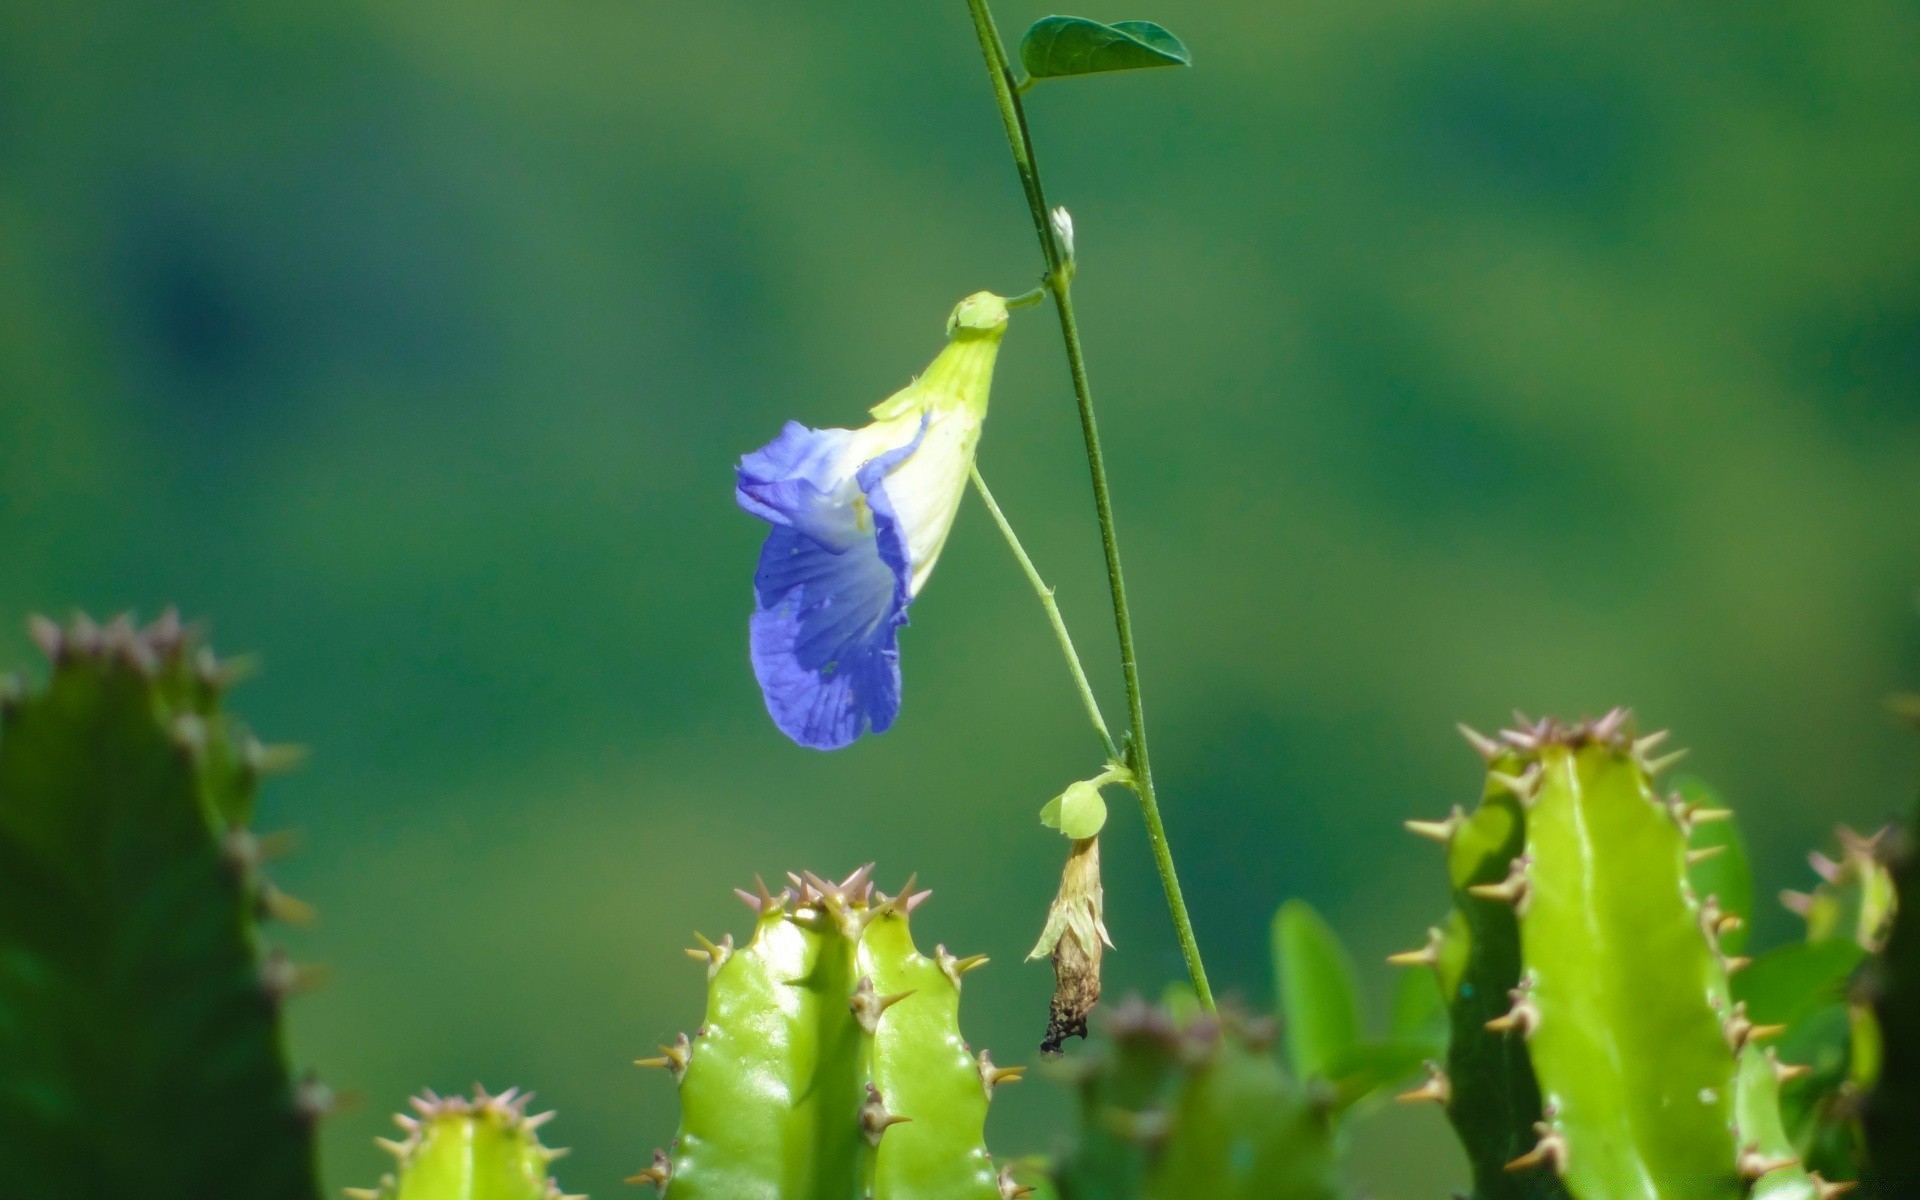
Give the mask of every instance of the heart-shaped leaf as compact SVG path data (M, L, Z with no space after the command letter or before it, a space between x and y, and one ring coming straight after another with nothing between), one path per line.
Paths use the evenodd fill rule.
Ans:
M1020 45L1021 62L1033 80L1117 71L1191 65L1191 54L1180 40L1165 28L1150 21L1125 21L1106 24L1079 17L1048 16L1031 25Z

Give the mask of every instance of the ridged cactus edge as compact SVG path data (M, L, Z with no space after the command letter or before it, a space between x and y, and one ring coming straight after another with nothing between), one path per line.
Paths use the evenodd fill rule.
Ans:
M396 1158L396 1168L374 1188L345 1188L347 1200L587 1200L584 1196L566 1195L550 1173L551 1164L568 1152L543 1145L537 1131L555 1116L552 1112L527 1115L531 1095L512 1088L493 1096L477 1084L472 1097L441 1097L430 1090L409 1101L414 1114L397 1114L394 1119L406 1136L402 1140L378 1139L378 1144Z
M918 952L910 932L910 916L929 895L908 885L892 897L874 889L869 865L836 883L811 874L794 875L782 891L738 892L757 915L751 940L737 948L730 935L688 951L708 970L708 997L704 1023L691 1035L683 1034L641 1065L668 1070L678 1085L682 1118L671 1153L663 1150L629 1182L651 1183L672 1200L733 1200L747 1196L785 1200L1004 1200L1027 1193L984 1147L984 1123L994 1089L1021 1077L1021 1068L996 1066L985 1051L974 1054L961 1035L958 1018L964 976L986 959L956 957L939 946L931 958Z
M1732 994L1731 975L1749 964L1732 946L1744 918L1693 886L1705 862L1724 851L1724 843L1698 844L1702 828L1731 814L1653 786L1675 755L1657 756L1666 734L1636 737L1629 712L1619 709L1594 722L1524 721L1494 739L1463 729L1487 766L1480 806L1410 828L1447 846L1454 902L1451 918L1397 963L1435 969L1453 1015L1448 1064L1422 1093L1442 1102L1472 1161L1476 1200L1695 1200L1757 1196L1815 1200L1836 1188L1802 1167L1781 1124L1778 1082L1796 1072L1761 1044L1781 1030L1757 1024Z
M64 627L36 618L30 630L51 664L45 686L0 688L0 1093L0 1152L9 1196L140 1196L149 1200L204 1197L215 1179L225 1194L288 1200L316 1198L314 1124L329 1103L326 1088L296 1078L285 1057L281 1007L309 976L260 944L260 919L304 917L307 910L267 882L261 866L276 842L249 829L259 781L297 756L262 745L223 709L235 672L170 613L143 629L125 617L101 627L82 616Z

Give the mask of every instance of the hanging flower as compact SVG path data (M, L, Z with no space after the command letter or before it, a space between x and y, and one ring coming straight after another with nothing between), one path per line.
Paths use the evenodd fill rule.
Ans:
M967 483L986 410L993 367L1008 318L1003 298L983 291L961 302L948 321L949 343L921 377L871 410L874 422L859 429L814 429L790 421L772 443L744 457L738 467L737 503L772 525L755 574L756 607L750 622L750 654L770 715L781 730L803 746L833 750L890 727L901 706L897 632L939 557Z

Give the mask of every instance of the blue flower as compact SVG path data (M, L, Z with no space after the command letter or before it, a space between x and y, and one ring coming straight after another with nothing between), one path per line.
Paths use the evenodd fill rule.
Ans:
M859 429L815 429L790 421L772 443L742 458L735 497L742 508L772 525L755 574L756 607L750 622L750 655L770 714L778 727L800 745L833 750L892 725L901 703L898 631L939 556L967 484L987 406L993 366L1008 317L1003 298L981 292L960 303L948 323L949 343L921 377L870 411L875 421Z

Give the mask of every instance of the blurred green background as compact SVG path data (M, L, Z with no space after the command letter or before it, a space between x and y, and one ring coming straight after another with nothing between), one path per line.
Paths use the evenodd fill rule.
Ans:
M895 731L832 757L793 748L765 720L744 651L758 525L731 504L731 463L790 419L847 425L927 362L960 295L1029 287L1039 263L962 2L286 0L8 0L0 28L0 663L26 663L25 613L179 606L268 667L238 702L264 734L314 746L311 768L270 790L263 824L304 835L279 878L324 915L286 940L335 979L293 1010L297 1057L365 1101L325 1130L330 1183L370 1183L385 1163L368 1141L411 1088L522 1084L556 1107L566 1185L605 1197L673 1131L672 1087L627 1062L700 1017L701 972L678 954L691 935L748 928L730 887L799 867L839 873L872 858L886 887L913 871L937 890L919 937L997 960L968 981L968 1034L1002 1061L1031 1060L1051 980L1023 964L1066 847L1034 819L1041 802L1099 765L1038 607L972 501L904 639L907 705ZM1879 698L1916 675L1920 570L1920 10L1906 0L1547 5L1505 0L1164 0L1086 16L1160 19L1194 48L1196 69L1046 84L1029 97L1051 189L1079 224L1081 308L1117 493L1168 822L1216 981L1267 1004L1266 919L1284 896L1306 896L1347 933L1373 989L1444 903L1438 859L1397 825L1476 795L1476 763L1450 725L1633 703L1741 808L1766 890L1808 882L1800 856L1834 821L1879 822L1910 796L1916 767ZM1111 712L1120 708L1095 527L1056 330L1043 313L1019 317L1007 341L981 462L1073 621ZM1117 804L1107 843L1111 996L1180 972L1136 819ZM1436 1196L1460 1171L1438 1115L1394 1112L1362 1130L1361 1173L1381 1198ZM989 1139L1003 1153L1049 1147L1064 1097L1038 1080L1004 1094ZM1002 0L1008 37L1051 9Z

